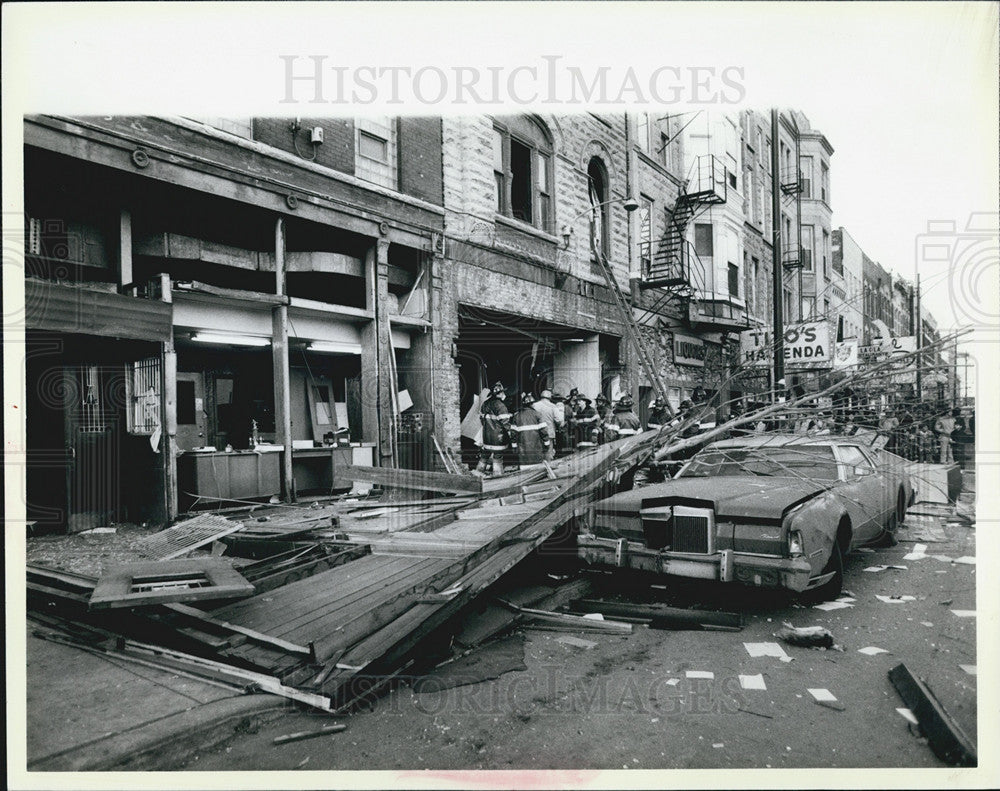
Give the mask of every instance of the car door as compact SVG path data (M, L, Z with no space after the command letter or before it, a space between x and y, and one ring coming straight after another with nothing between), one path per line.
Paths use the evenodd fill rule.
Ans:
M836 447L837 455L844 471L845 479L840 492L853 503L852 511L861 517L854 521L855 542L860 543L876 538L880 533L886 518L886 502L895 502L887 494L885 477L879 474L875 466L859 445L844 444Z

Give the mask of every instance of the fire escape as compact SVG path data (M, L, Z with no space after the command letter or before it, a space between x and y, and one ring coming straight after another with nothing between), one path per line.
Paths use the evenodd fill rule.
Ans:
M708 207L726 203L728 196L727 174L724 165L715 156L706 155L696 158L668 221L666 232L661 239L640 244L640 252L643 268L642 288L659 288L664 294L646 313L652 312L673 300L679 300L684 304L689 325L697 331L739 331L748 327L746 311L725 295L717 293L713 287L713 260L703 261L687 237L691 222Z

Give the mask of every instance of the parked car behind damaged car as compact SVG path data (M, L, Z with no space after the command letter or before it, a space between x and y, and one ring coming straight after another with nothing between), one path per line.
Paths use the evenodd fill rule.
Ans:
M815 598L832 598L842 591L844 556L853 548L867 543L890 542L914 495L903 468L881 464L878 455L851 437L786 435L757 435L715 442L698 453L669 481L622 493L596 503L578 539L578 555L588 563L795 591L814 591Z

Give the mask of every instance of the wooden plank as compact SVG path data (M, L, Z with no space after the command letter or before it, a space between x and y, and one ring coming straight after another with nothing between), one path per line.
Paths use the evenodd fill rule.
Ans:
M246 636L249 640L291 653L308 657L312 657L313 653L309 647L303 646L244 627L221 620L216 619L200 610L180 603L169 603L164 606L170 611L216 628Z
M251 595L255 589L227 561L216 558L192 560L176 560L122 564L114 567L99 578L89 603L91 609L104 608L126 608L171 602L232 598ZM135 580L149 580L152 585L161 580L168 586L173 580L178 582L178 586L139 592L131 591ZM202 587L191 587L179 585L182 578L200 578L207 583Z
M275 737L271 742L275 745L279 745L291 742L299 741L318 737L344 731L348 727L344 724L336 724L324 726L319 730L298 732Z
M978 762L976 748L972 741L946 711L923 680L915 677L905 665L901 663L891 669L888 674L890 680L904 702L918 720L922 732L934 752L940 759L953 766L976 766Z
M624 602L610 602L588 599L581 599L571 604L572 609L577 612L597 612L607 615L646 619L659 624L661 628L674 628L706 625L737 629L743 628L740 613L722 612L676 608L663 605L643 605Z
M353 465L338 468L338 476L348 480L374 483L386 487L454 493L471 493L478 494L483 491L483 480L470 475L453 475L445 473Z
M613 621L594 619L582 616L523 607L517 606L500 598L499 602L528 619L538 620L581 630L620 633L631 633L632 625L628 623Z

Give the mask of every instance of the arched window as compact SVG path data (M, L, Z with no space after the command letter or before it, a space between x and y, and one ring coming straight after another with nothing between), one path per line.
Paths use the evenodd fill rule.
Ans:
M592 157L588 165L588 194L593 213L593 218L595 226L595 240L597 249L607 258L610 254L610 216L608 176L607 171L602 161L597 157Z
M495 117L493 135L493 156L495 183L496 209L498 213L535 226L545 231L551 231L553 208L552 198L553 192L552 145L548 132L538 121L526 116Z

